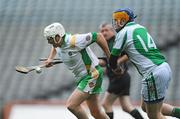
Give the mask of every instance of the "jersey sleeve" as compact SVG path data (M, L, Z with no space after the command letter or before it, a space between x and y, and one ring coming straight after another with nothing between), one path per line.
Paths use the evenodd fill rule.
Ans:
M79 34L73 35L70 42L73 42L70 44L72 44L77 47L81 49L83 49L90 45L91 44L95 42L96 42L97 37L97 33L96 32L92 32L92 33L83 34Z
M122 31L124 32L120 32L116 35L115 42L113 48L111 52L112 55L117 56L123 51L125 43L127 39L127 32Z

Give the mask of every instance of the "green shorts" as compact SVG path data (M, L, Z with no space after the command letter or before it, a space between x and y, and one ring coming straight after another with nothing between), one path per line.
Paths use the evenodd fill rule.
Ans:
M103 70L100 66L96 66L96 68L89 74L80 79L77 83L77 88L82 91L85 92L89 93L90 94L98 94L102 92L102 88L103 74Z

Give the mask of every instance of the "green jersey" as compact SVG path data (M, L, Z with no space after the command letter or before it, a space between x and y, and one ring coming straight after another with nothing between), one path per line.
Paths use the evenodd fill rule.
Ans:
M115 41L115 43L111 52L112 55L117 56L123 51L125 51L127 54L130 60L136 67L141 75L145 76L149 74L154 68L165 62L165 58L160 52L156 46L153 39L152 38L149 33L148 33L146 28L134 22L130 22L126 24L126 25L122 30L118 32Z

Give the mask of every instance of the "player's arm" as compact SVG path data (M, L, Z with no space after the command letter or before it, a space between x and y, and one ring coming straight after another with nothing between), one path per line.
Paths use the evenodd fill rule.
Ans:
M99 59L99 65L103 67L107 66L106 65L106 61L102 59Z
M87 47L93 43L96 42L101 48L104 52L108 58L108 60L110 56L110 52L106 41L101 33L91 32L93 33L81 34L74 35L74 38L73 38L69 41L75 44L71 46L75 46L79 48L79 49L83 49Z
M117 63L117 64L121 64L126 62L127 60L128 62L128 56L126 54L118 58Z
M128 62L128 56L125 54L117 58L117 61L115 58L114 62L111 62L111 67L113 72L117 75L123 74L124 72L124 70L121 66L121 64L126 62L127 60ZM111 56L111 58L112 58L112 57ZM115 64L112 64L113 63ZM114 66L114 67L113 68L113 66Z
M109 61L110 67L113 69L115 69L119 66L117 65L121 65L121 64L126 62L127 60L128 62L128 56L126 54L120 57L115 55L113 55L111 54Z
M111 52L110 58L109 61L110 66L112 69L113 70L117 69L117 62L119 58L119 56L122 52L124 49L125 42L127 37L127 32L121 32L117 34L115 41L115 43ZM126 59L128 57L124 57L123 59L122 57L122 61Z
M97 33L97 38L96 42L102 49L105 53L108 59L110 58L110 53L107 42L101 33Z
M52 62L54 58L55 57L57 52L55 48L52 46L51 50L47 59L44 63L46 64L46 67L51 67L52 66Z
M113 70L117 68L117 61L119 56L116 56L111 54L110 56L109 63L110 66Z
M48 59L53 59L55 57L56 53L56 49L52 46L51 50L49 54Z

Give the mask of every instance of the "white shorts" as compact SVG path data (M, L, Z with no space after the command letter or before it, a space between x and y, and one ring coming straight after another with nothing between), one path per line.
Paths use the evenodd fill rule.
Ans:
M142 88L141 93L144 100L144 102L154 103L162 101L165 97L166 93L167 88L168 90L169 81L171 80L171 76L172 76L171 70L168 63L164 62L164 63L155 68L149 75L142 80Z

